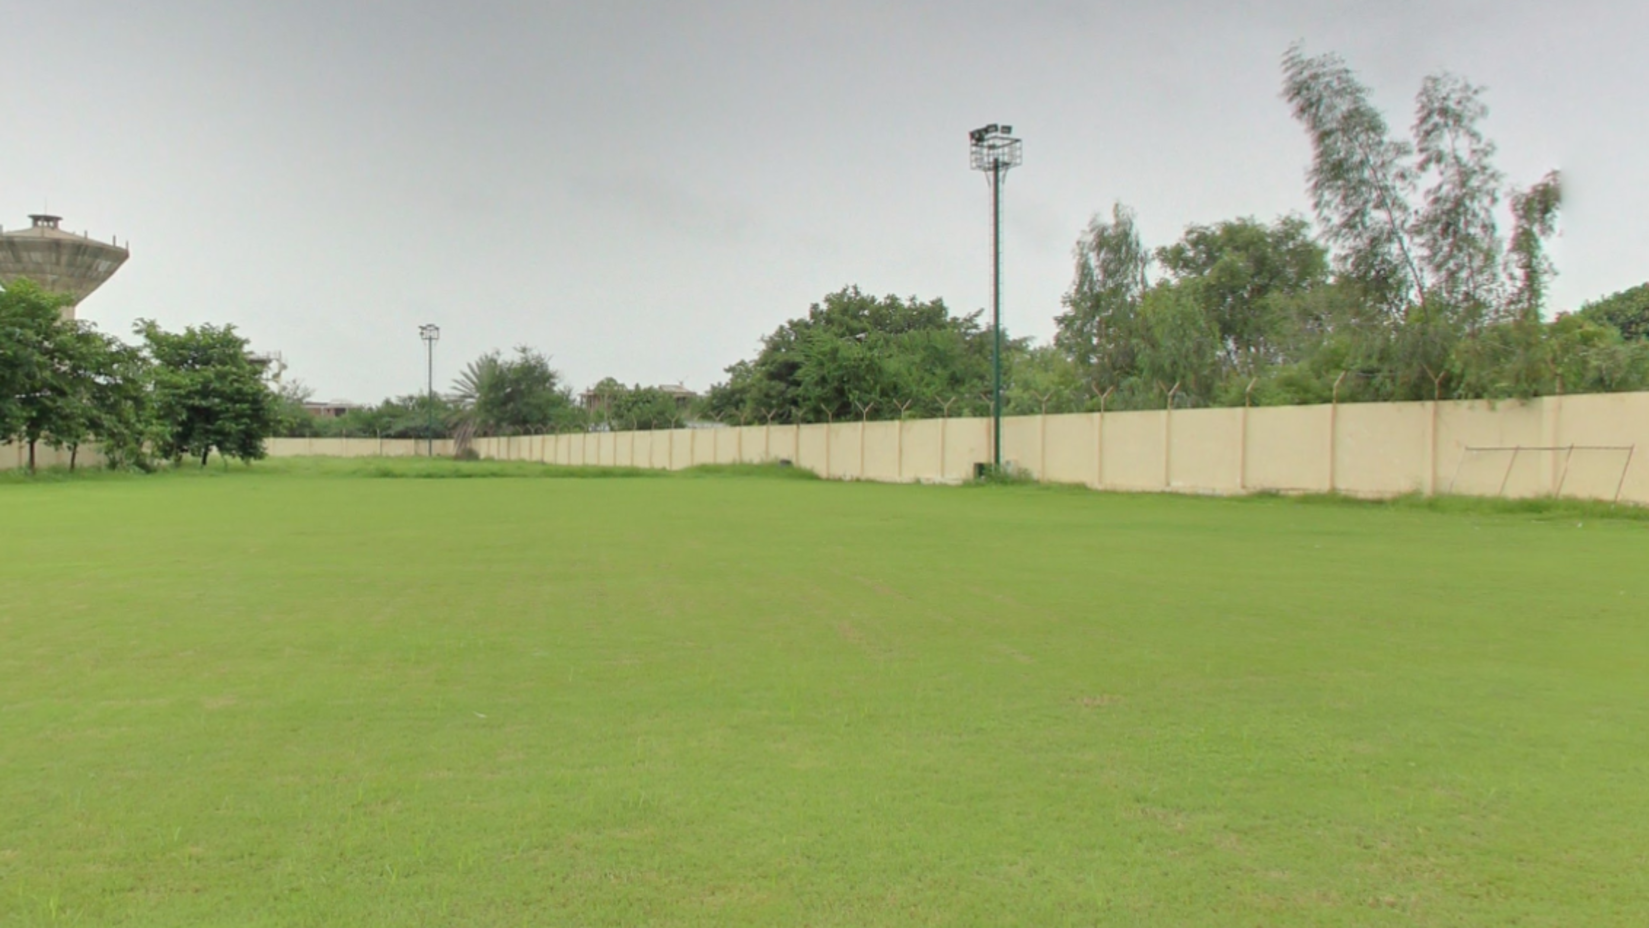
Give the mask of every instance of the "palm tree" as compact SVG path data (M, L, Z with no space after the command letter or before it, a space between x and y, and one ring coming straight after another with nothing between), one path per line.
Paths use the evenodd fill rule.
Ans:
M487 399L493 391L494 385L501 372L503 362L499 353L494 351L482 355L468 364L454 382L452 388L452 399L455 409L452 426L457 451L461 452L475 436L485 434L490 430L485 408Z

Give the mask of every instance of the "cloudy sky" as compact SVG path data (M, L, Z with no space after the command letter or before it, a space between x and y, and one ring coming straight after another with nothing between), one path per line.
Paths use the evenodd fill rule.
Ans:
M438 381L486 349L527 343L548 353L577 387L603 377L707 387L765 333L839 286L943 299L960 311L989 305L989 187L967 168L967 130L992 121L1011 122L1025 141L1026 165L1011 176L1005 202L1005 319L1010 332L1048 337L1070 276L1070 246L1089 216L1119 198L1135 207L1150 243L1167 243L1188 223L1303 210L1307 143L1278 97L1278 58L1292 40L1346 55L1401 129L1422 76L1446 68L1487 86L1502 169L1522 183L1563 167L1571 194L1558 251L1557 309L1649 279L1648 55L1649 5L1618 0L1439 0L1114 3L1059 0L916 2L554 2L100 2L3 0L9 91L0 97L0 224L14 228L48 204L73 230L132 240L132 261L82 306L82 316L121 333L140 315L171 325L231 321L323 397L369 400L422 387L421 322L439 323Z

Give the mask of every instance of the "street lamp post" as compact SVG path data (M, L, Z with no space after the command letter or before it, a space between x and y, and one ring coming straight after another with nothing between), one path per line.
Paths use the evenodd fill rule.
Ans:
M1000 195L1006 173L1010 168L1022 165L1022 141L1012 136L1012 126L992 124L970 132L970 167L988 174L992 192L993 230L993 281L992 286L994 343L993 348L993 422L992 453L993 469L1000 473L1002 466L1002 374L1001 359L1002 345L1001 304L1001 228Z
M426 434L427 444L427 455L433 459L433 439L435 428L435 406L433 388L433 352L435 344L440 339L440 328L434 324L426 324L419 327L420 338L426 343L428 360L427 400L428 408L428 421Z

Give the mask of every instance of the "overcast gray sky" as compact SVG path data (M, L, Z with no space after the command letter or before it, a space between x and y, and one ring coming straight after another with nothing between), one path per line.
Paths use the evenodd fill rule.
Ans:
M537 346L580 388L604 376L705 388L776 326L839 286L943 299L962 312L989 304L989 188L967 165L967 129L1008 121L1025 140L1025 166L1012 174L1005 199L1005 321L1011 333L1048 337L1071 273L1070 247L1089 216L1118 198L1136 207L1150 244L1170 242L1187 223L1303 210L1308 144L1279 98L1278 58L1292 40L1343 53L1373 87L1395 127L1406 129L1421 76L1445 67L1489 87L1490 129L1510 178L1525 183L1561 166L1570 192L1558 254L1557 310L1649 278L1649 136L1648 4L1624 0L1364 2L867 2L307 2L3 2L9 90L0 99L0 224L15 228L48 203L69 228L132 240L132 261L82 306L82 316L123 334L133 319L233 323L323 396L369 400L422 388L421 322L440 323L439 383L484 349Z

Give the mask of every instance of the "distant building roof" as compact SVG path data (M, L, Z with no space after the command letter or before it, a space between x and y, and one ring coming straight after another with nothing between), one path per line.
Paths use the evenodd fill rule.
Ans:
M336 418L354 410L365 408L362 404L358 404L347 400L335 400L326 402L314 401L304 401L302 407L313 416Z
M655 389L675 398L695 398L700 394L681 384L662 384L652 387L641 387L633 388L620 386L623 390L646 389ZM585 390L580 394L587 402L601 399L608 395L605 391L592 387Z

